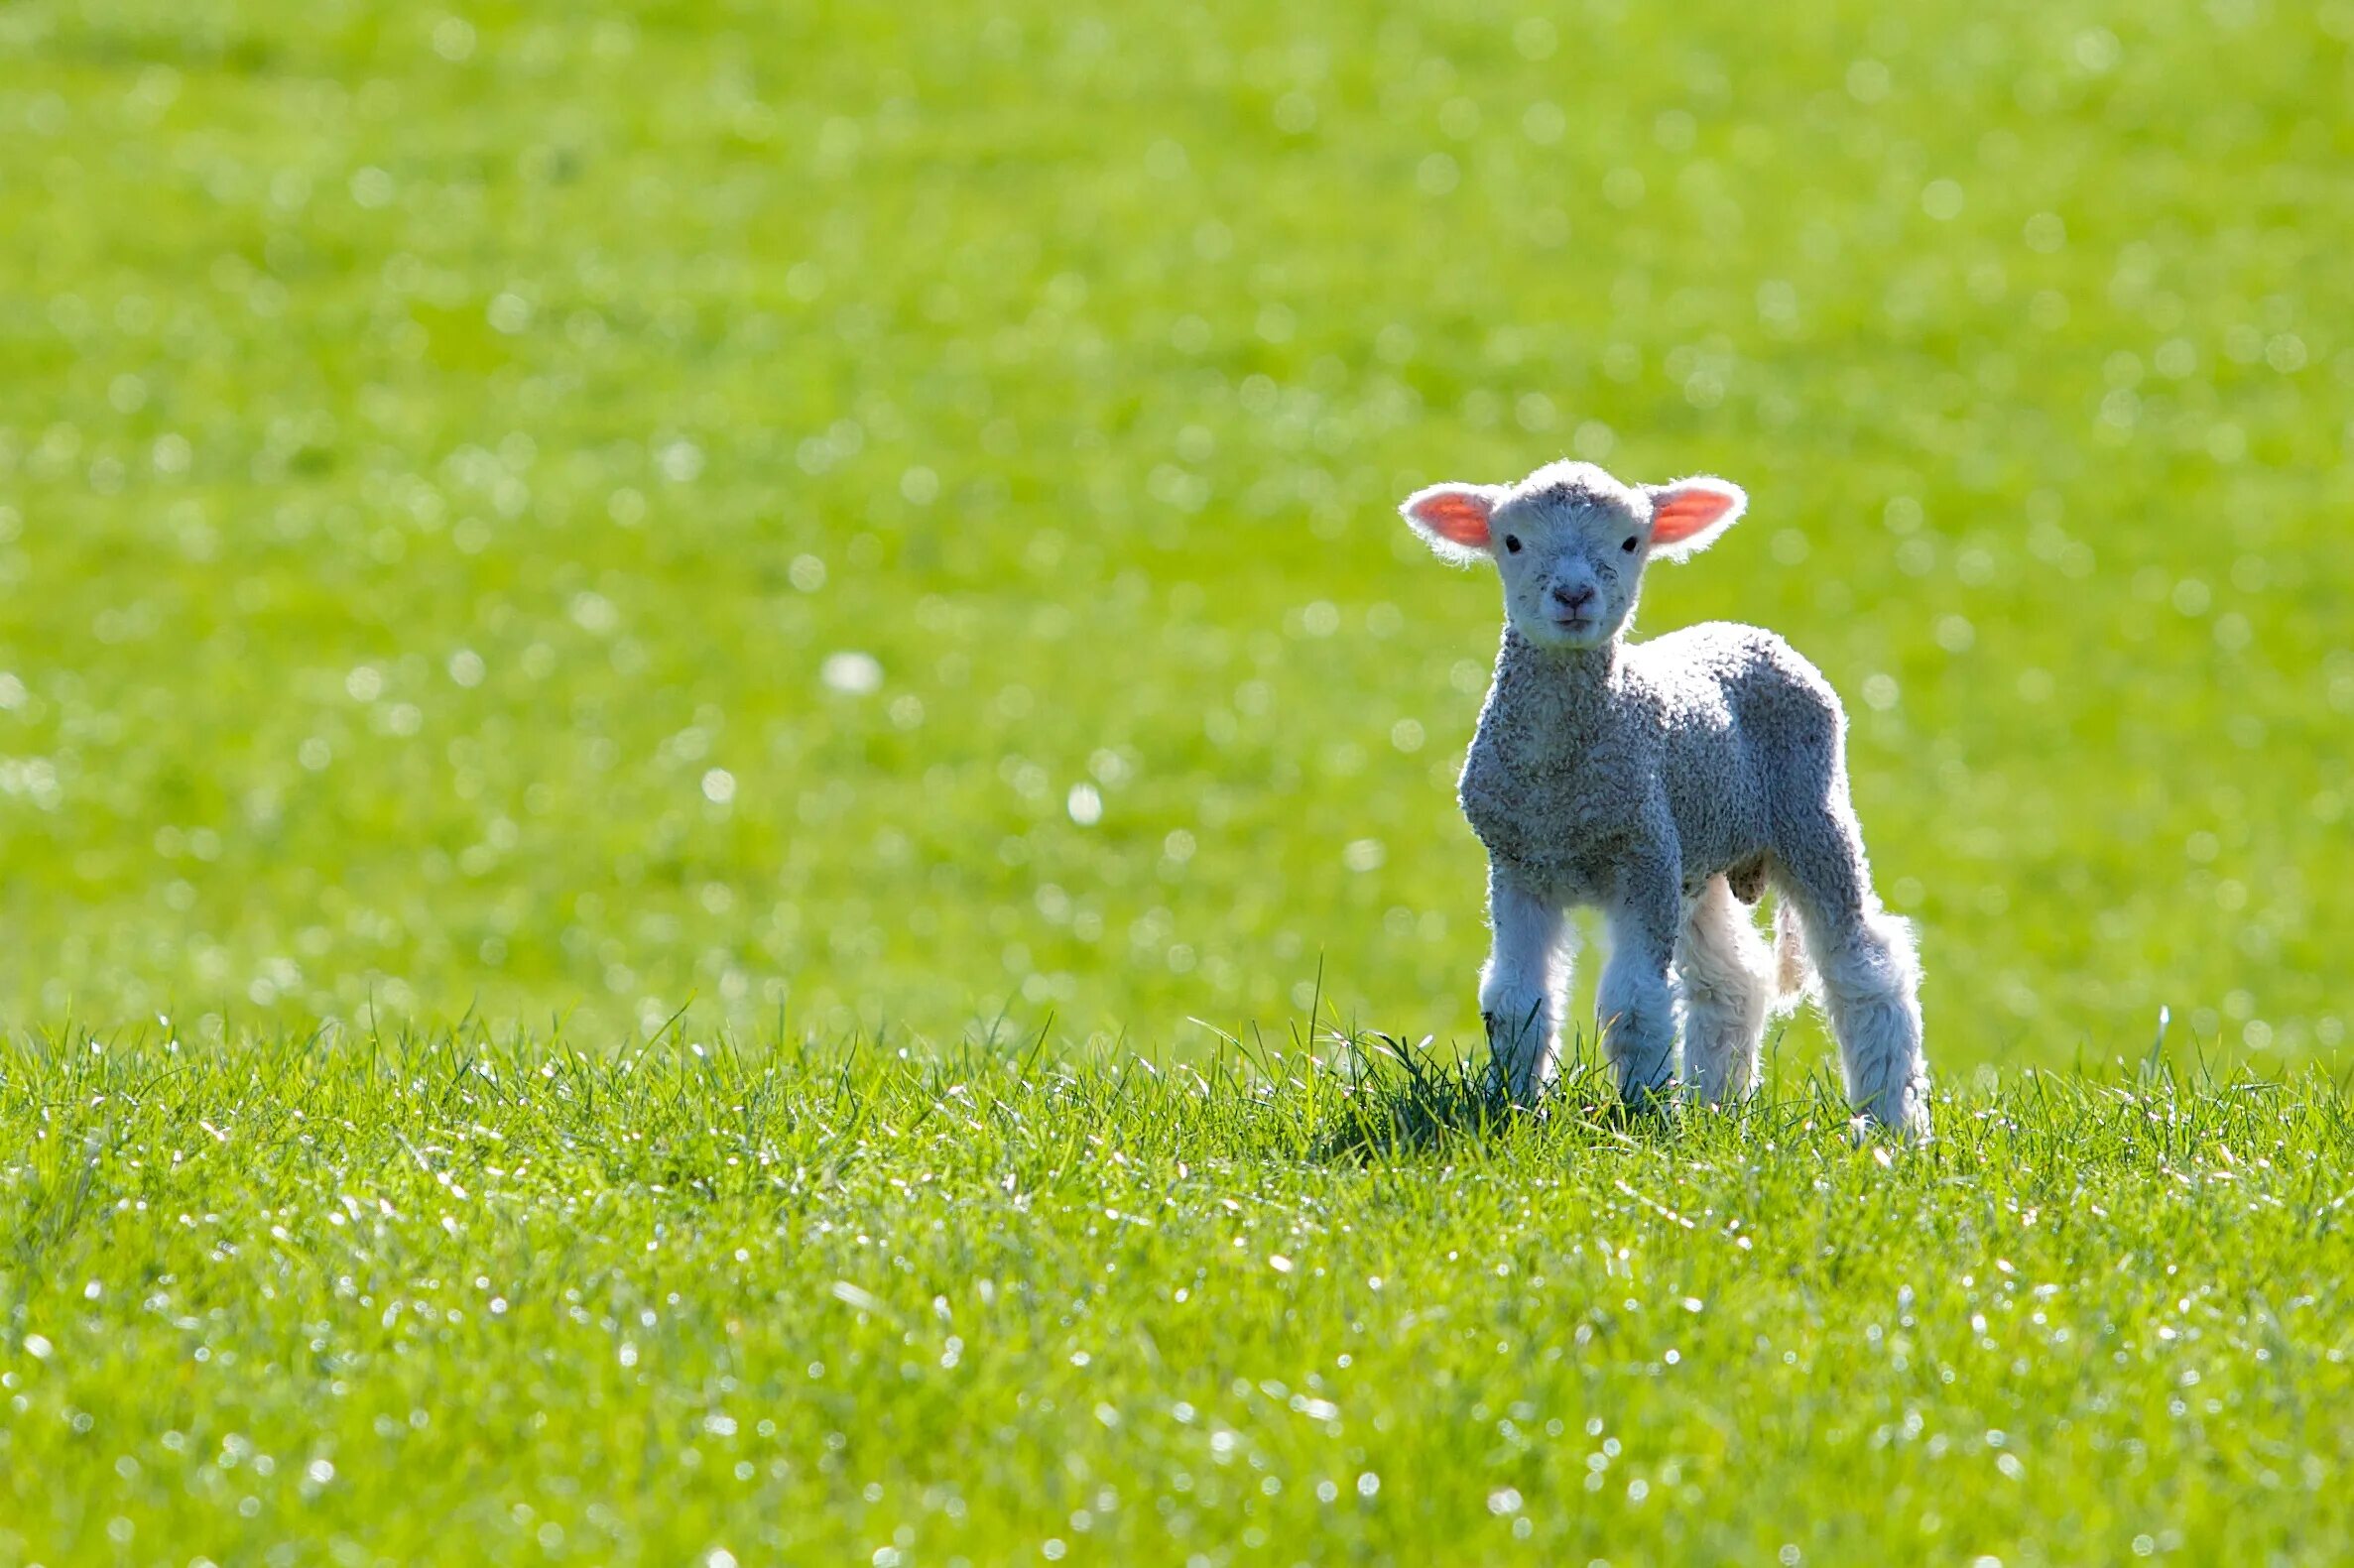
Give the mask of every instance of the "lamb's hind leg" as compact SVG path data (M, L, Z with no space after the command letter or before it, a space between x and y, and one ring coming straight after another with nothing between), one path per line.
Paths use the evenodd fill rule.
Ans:
M1798 912L1809 955L1820 978L1822 999L1840 1048L1848 1095L1862 1122L1894 1128L1910 1139L1928 1136L1928 1082L1918 994L1919 966L1910 924L1883 909L1870 884L1868 864L1852 810L1838 799L1795 822L1781 851L1778 883Z
M1743 905L1737 901L1725 877L1710 877L1699 897L1686 907L1675 958L1682 1015L1685 1079L1701 1102L1722 1103L1744 1100L1754 1088L1772 986L1772 959Z

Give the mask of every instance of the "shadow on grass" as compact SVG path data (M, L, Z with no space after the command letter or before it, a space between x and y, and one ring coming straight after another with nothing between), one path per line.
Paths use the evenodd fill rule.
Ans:
M1373 1033L1350 1036L1344 1083L1309 1150L1309 1157L1324 1162L1363 1162L1409 1156L1439 1155L1475 1144L1488 1148L1576 1129L1613 1142L1664 1135L1672 1125L1661 1109L1631 1108L1620 1101L1605 1072L1581 1051L1566 1052L1558 1076L1536 1107L1514 1104L1492 1084L1485 1060L1438 1057L1425 1041L1419 1047L1394 1036Z

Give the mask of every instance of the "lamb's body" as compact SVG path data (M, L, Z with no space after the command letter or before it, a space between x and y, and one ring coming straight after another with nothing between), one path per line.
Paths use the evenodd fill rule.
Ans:
M1839 774L1845 719L1836 697L1819 673L1781 639L1758 628L1710 622L1640 644L1616 642L1565 653L1538 649L1508 627L1461 784L1462 809L1491 855L1528 886L1574 904L1600 903L1618 866L1629 854L1661 854L1685 897L1698 897L1710 876L1728 876L1749 903L1757 898L1767 857L1778 851L1776 800L1822 798L1830 776ZM1784 830L1804 825L1783 811Z
M1441 486L1409 502L1408 516L1444 547L1471 543L1443 509L1452 498L1475 491L1478 535L1506 574L1508 621L1492 686L1460 781L1461 807L1490 855L1494 948L1479 993L1503 1088L1524 1101L1541 1093L1553 1071L1567 952L1566 905L1598 905L1608 917L1614 952L1598 986L1604 1044L1625 1098L1648 1102L1673 1081L1677 1017L1682 1023L1685 1079L1706 1099L1737 1098L1751 1089L1770 1002L1802 983L1801 934L1840 1044L1851 1096L1866 1119L1924 1134L1927 1091L1910 931L1879 907L1846 783L1844 710L1824 677L1778 636L1753 627L1712 622L1635 645L1621 635L1633 608L1643 533L1665 554L1719 530L1739 514L1740 492L1713 480L1634 493L1587 465L1559 464L1507 491ZM1771 882L1780 896L1781 974L1745 910ZM1704 485L1700 523L1669 511ZM1434 496L1433 523L1415 511Z

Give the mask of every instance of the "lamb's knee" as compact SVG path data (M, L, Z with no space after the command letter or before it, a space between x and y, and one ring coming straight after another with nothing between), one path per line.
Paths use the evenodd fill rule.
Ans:
M1511 1020L1516 1027L1534 1022L1549 1022L1552 1014L1553 975L1549 963L1523 959L1499 950L1482 968L1479 996L1482 1015Z
M1695 1096L1704 1103L1721 1103L1745 1098L1753 1091L1768 1012L1768 989L1761 979L1746 977L1734 984L1701 984L1685 975L1681 987L1685 1078Z
M1676 968L1679 992L1687 1014L1762 1028L1773 988L1770 955L1754 938L1738 947L1694 944L1680 955Z
M1918 953L1909 921L1874 907L1856 915L1837 928L1824 932L1814 944L1813 962L1831 1006L1900 997L1909 1003L1917 994L1920 975Z
M1489 1042L1496 1088L1514 1099L1528 1101L1540 1093L1549 1077L1557 1026L1557 1006L1547 978L1492 961L1483 973L1480 995L1481 1018Z
M1648 964L1613 963L1598 989L1597 1010L1605 1055L1611 1061L1622 1097L1633 1103L1646 1103L1667 1090L1673 1077L1674 1033L1675 991L1667 974Z
M1490 976L1484 980L1480 990L1480 1012L1493 1042L1538 1042L1549 1036L1554 1025L1554 1009L1549 995L1544 988L1529 983L1521 976Z

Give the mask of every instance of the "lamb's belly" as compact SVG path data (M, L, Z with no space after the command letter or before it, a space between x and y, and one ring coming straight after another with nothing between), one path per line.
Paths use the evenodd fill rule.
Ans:
M1755 885L1763 875L1767 852L1763 808L1756 801L1729 793L1698 805L1686 801L1676 823L1685 894L1695 897L1711 877L1727 874L1747 901L1755 902Z

